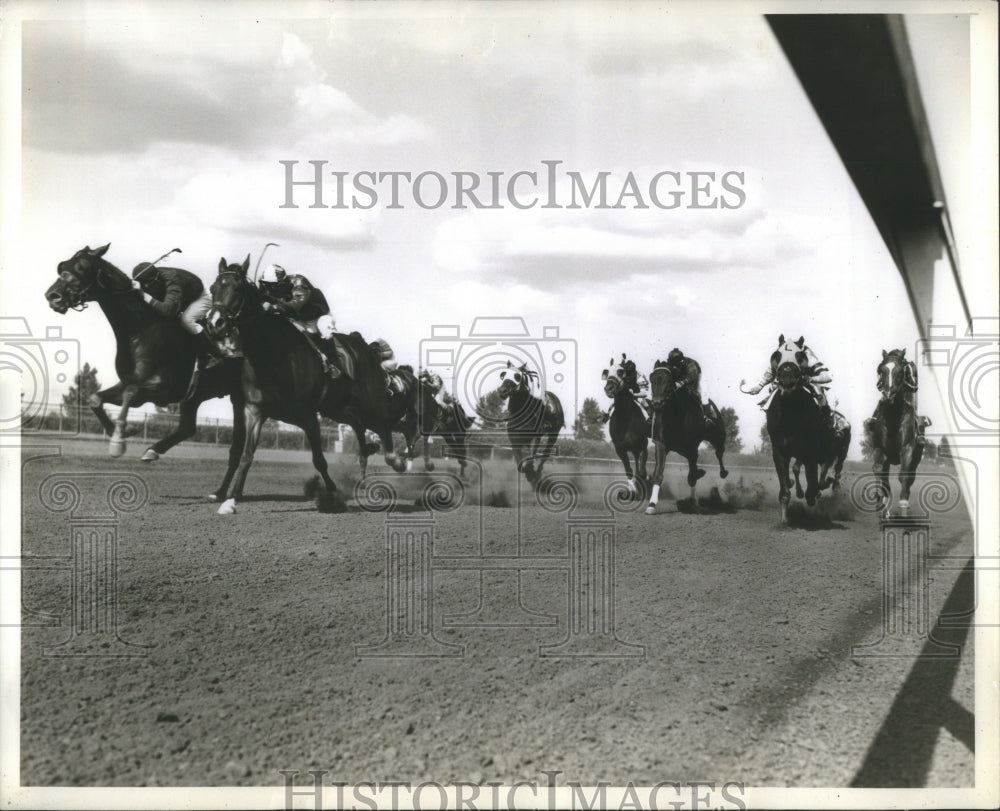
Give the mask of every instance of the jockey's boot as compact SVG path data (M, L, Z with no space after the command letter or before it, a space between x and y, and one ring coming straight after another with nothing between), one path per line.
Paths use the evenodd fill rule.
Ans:
M930 419L925 416L917 416L916 420L915 437L916 444L921 445L926 445L925 428L932 424Z
M834 429L834 419L832 410L828 403L824 402L821 406L821 412L824 424L830 429Z
M601 412L601 418L602 423L607 423L610 419L611 414L610 410Z
M321 360L323 369L323 374L331 380L335 380L340 377L342 373L340 369L332 363L326 351L324 351L324 344L333 346L332 341L327 341L319 337L319 335L309 332L303 332L316 350Z

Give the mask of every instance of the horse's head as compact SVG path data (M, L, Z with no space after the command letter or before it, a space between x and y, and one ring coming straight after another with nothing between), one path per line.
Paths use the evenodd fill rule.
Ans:
M667 399L673 395L675 388L674 377L667 362L658 359L649 375L650 393L650 402L653 409L658 410L662 408Z
M69 259L59 263L57 267L57 279L48 289L45 295L51 309L62 315L69 309L82 309L88 301L94 301L102 292L127 292L131 290L131 284L127 277L119 270L102 258L110 247L110 243L94 250L87 246L77 252Z
M500 375L502 381L498 391L502 399L508 398L517 391L530 392L531 382L537 378L537 373L527 367L527 363L523 363L520 367L516 367L508 360L507 367Z
M877 368L877 387L881 394L884 401L894 400L904 389L917 390L917 375L915 363L905 359L905 348L888 351L882 350L882 359Z
M613 374L609 374L609 370L605 370L602 374L602 379L604 382L604 392L609 398L614 399L622 390L624 386L622 378Z
M771 356L770 361L771 368L779 394L786 395L799 388L803 381L803 367L807 362L807 355L804 349L804 340L801 336L797 341L785 341L784 336L780 335L778 342L778 347Z
M214 338L221 338L231 335L240 322L260 311L260 302L256 287L246 278L250 260L249 254L242 264L228 264L224 258L220 259L218 276L210 287L212 298L212 306L207 314L205 322L209 335Z

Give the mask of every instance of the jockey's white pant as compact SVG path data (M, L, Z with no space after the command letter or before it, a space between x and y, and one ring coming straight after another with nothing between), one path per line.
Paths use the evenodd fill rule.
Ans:
M206 292L196 299L181 313L180 318L182 325L189 333L198 334L202 332L203 328L199 321L205 317L212 306L212 298L211 294Z

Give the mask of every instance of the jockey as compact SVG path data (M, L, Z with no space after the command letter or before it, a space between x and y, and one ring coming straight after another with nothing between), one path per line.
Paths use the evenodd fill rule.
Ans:
M201 279L191 272L177 268L158 268L147 261L135 266L132 273L133 285L142 292L144 300L158 313L167 317L179 316L182 325L186 331L198 337L198 369L210 365L210 356L219 359L223 357L222 353L206 334L201 323L212 305L212 297L205 289Z
M286 270L279 265L272 265L262 276L258 284L266 299L262 306L264 310L286 317L312 342L319 352L324 363L324 372L335 380L345 371L333 363L333 358L339 359L339 349L332 337L336 326L330 313L330 309L323 293L301 274L288 275ZM267 276L274 276L274 281L269 280Z
M420 379L424 382L425 386L433 393L433 398L438 405L443 409L451 407L455 402L455 400L445 387L442 378L436 373L425 369L421 369L419 375Z
M264 309L288 317L299 324L302 331L315 334L317 330L317 322L320 317L330 315L330 308L322 292L311 284L305 276L297 274L288 276L285 270L279 266L274 266L276 281L268 287L268 283L262 279L261 287L271 300L264 303Z
M804 339L800 337L798 341L794 342L799 348L796 357L803 376L803 386L812 396L821 409L824 416L828 421L832 421L832 411L826 396L826 389L833 380L832 375L824 363L820 361L811 348L804 343ZM746 392L750 394L758 394L765 386L769 386L769 394L758 404L763 408L768 401L775 388L774 378L777 370L775 361L772 356L772 361L758 384Z
M667 366L671 373L677 386L685 388L695 395L699 403L701 402L700 382L701 372L700 364L696 360L686 357L679 348L675 348L670 351L667 360Z

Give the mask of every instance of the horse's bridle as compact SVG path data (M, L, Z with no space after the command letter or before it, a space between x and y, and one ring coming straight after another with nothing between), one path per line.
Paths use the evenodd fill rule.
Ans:
M72 303L68 304L68 308L77 311L86 310L89 300L84 297L96 286L107 289L100 279L103 271L103 264L99 259L90 258L95 264L94 276L90 282L76 291L67 290L67 292L73 292ZM72 270L62 271L69 275L80 284L83 284L82 273L78 270L79 258L74 263Z
M893 356L893 360L898 364L899 383L893 381L894 375L890 374L889 385L885 386L883 382L885 368L889 358L882 361L877 368L878 377L877 388L883 395L883 399L890 401L896 398L905 387L915 391L917 388L916 383L907 379L907 370L915 370L916 364L912 361L907 361ZM915 380L915 373L911 376Z
M223 312L229 322L229 327L221 337L226 338L230 336L237 328L239 320L247 303L247 295L245 289L241 293L239 306L234 313L228 307L214 301L213 295L213 307ZM227 276L242 278L244 287L252 285L241 271L227 270L219 272L218 277Z
M663 399L658 401L652 396L653 381L655 376L665 374L669 375L671 383L675 382L674 375L668 366L655 366L649 375L650 393L650 405L654 412L662 410L667 400L674 396L676 389L675 385L666 386L667 390L664 394Z

